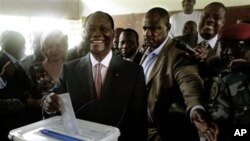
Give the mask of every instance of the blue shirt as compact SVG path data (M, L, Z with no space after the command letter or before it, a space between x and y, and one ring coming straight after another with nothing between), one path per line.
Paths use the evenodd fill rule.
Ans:
M146 81L147 84L148 82L149 76L157 59L159 57L160 53L164 46L167 42L169 38L168 36L164 41L159 47L155 49L151 52L149 52L149 48L146 53L147 55L146 59L145 60L142 64L143 70L144 68L144 73Z

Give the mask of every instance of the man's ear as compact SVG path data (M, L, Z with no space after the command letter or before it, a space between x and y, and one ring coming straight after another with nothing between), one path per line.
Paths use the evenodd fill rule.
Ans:
M112 29L112 33L113 39L114 40L115 36L114 38L115 33L114 29Z
M225 25L226 19L225 17L223 21L223 27Z
M169 23L166 25L167 29L165 30L170 31L171 27L171 24Z
M82 30L81 37L82 35L82 38L83 40L86 33L84 27Z

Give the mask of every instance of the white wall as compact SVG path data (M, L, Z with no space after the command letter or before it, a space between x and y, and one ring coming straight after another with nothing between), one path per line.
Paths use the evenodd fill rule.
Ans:
M57 18L63 18L75 20L79 20L81 16L86 16L91 13L98 10L104 11L109 13L112 15L126 14L137 13L144 13L151 8L157 6L163 7L170 11L182 10L181 3L182 0L0 0L0 15L9 15L32 16L51 16ZM196 0L195 9L201 9L210 2L217 1L224 3L227 6L250 5L250 0Z
M128 14L135 13L143 13L147 12L150 8L157 6L159 6L165 8L169 11L173 11L182 10L181 0L80 0L81 3L80 8L80 15L82 16L86 16L91 13L96 11L99 10L106 12L107 12L112 15ZM226 6L230 7L231 6L250 5L250 0L196 0L195 10L196 9L202 9L208 4L215 1L221 2Z
M79 12L79 0L0 0L0 14L3 15L10 15L29 16L33 16L31 17L38 16L51 16L57 18L63 18L75 20L79 20L80 17Z
M157 6L163 7L170 11L182 10L181 1L183 0L0 0L0 15L11 15L30 16L34 17L41 16L43 17L48 15L57 18L62 18L74 20L79 20L81 17L86 16L91 13L98 10L104 11L109 13L112 15L126 14L137 13L144 13L151 8ZM210 2L217 1L221 2L228 6L250 5L250 0L196 0L195 9L201 9Z

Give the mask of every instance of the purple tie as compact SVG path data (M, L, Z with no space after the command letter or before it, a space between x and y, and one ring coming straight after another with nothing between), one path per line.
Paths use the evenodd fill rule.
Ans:
M100 96L102 84L102 78L101 71L102 65L103 64L99 63L95 65L95 72L94 70L95 74L95 78L94 82L95 80L95 85L97 97L98 99Z

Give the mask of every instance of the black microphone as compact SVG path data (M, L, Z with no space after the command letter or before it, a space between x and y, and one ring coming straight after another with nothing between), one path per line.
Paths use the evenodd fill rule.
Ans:
M176 47L180 49L185 51L190 54L194 54L197 53L192 47L185 42L181 40L175 38L174 40L176 41Z

